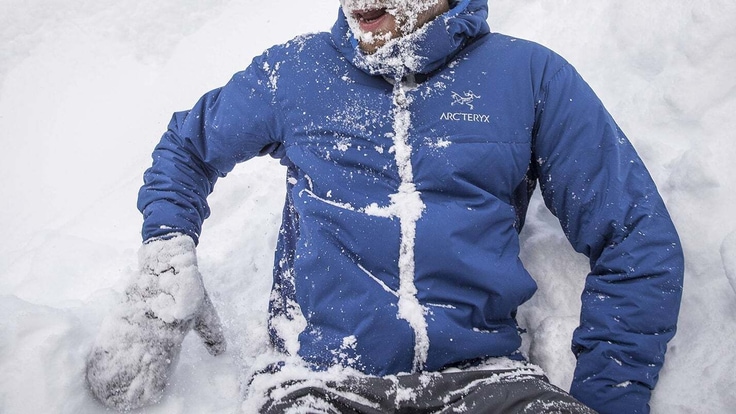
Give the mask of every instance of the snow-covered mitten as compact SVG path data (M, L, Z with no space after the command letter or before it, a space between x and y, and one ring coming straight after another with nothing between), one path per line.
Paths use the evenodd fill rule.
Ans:
M127 287L125 299L104 322L88 358L86 380L94 395L107 406L119 410L130 410L159 401L178 360L182 342L189 331L194 328L203 340L210 354L217 355L225 351L226 346L220 321L204 287L197 265L194 241L189 236L177 235L171 238L153 240L143 245L139 251L139 271Z

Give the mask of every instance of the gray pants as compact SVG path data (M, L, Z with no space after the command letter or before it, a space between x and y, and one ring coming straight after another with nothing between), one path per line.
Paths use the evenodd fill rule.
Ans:
M269 399L259 412L267 414L288 413L362 413L366 414L405 413L493 413L503 414L524 413L530 414L545 413L596 414L593 410L579 402L567 393L549 383L544 377L535 375L518 375L513 371L497 371L482 370L447 373L417 374L386 377L353 377L339 382L331 381L320 382L295 380L287 382L269 392Z

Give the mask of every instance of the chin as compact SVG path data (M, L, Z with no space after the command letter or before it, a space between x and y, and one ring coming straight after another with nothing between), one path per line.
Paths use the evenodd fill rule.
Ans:
M359 47L360 45L360 49L363 53L368 55L373 54L381 47L387 43L382 41L383 42L360 42Z
M392 31L379 34L367 33L363 34L359 40L359 45L362 52L366 54L372 54L388 43L390 41L400 36L399 34Z

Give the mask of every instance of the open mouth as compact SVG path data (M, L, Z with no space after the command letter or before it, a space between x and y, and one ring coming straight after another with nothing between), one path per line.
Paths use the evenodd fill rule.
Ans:
M388 15L387 8L380 8L382 9L362 10L357 10L352 13L354 18L358 21L362 30L367 31L373 31L379 27L383 21Z

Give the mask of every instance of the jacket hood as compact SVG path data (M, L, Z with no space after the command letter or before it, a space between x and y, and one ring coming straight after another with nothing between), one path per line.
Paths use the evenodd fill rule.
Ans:
M390 41L372 55L366 55L360 49L356 38L351 30L346 16L340 7L338 19L332 29L332 35L336 46L345 57L355 66L372 75L380 75L396 78L400 78L408 74L428 74L446 63L465 45L474 38L484 35L490 31L487 21L488 13L487 0L450 0L451 9L428 23L418 30L408 35Z

